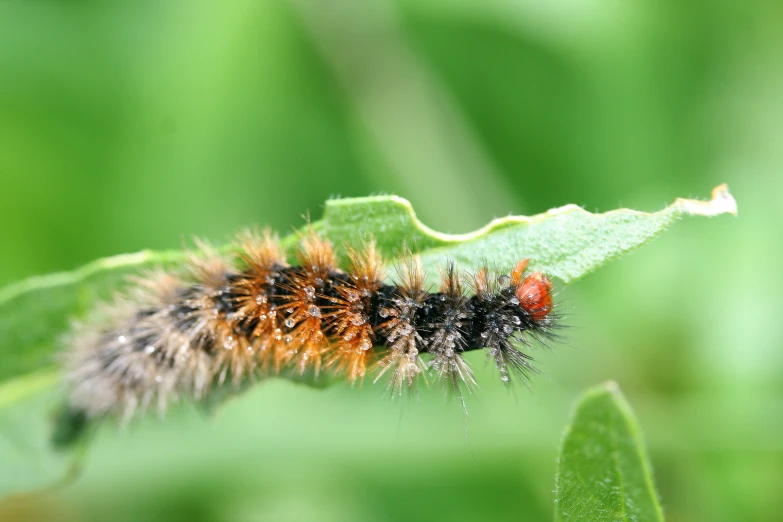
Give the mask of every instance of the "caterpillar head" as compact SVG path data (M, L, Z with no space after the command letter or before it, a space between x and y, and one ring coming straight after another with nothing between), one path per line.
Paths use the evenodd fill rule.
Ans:
M542 272L534 272L526 277L522 277L528 265L528 259L522 259L512 271L511 278L512 285L515 287L515 296L519 302L519 306L524 310L531 319L537 322L545 320L552 309L552 285L550 280Z

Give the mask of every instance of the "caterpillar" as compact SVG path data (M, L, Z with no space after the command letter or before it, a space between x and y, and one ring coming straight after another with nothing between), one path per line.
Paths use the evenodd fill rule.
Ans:
M155 403L162 412L170 401L183 396L198 401L226 382L238 386L254 376L329 371L357 384L372 372L374 382L385 377L393 394L400 394L428 376L441 383L445 392L461 395L476 388L475 376L462 354L484 348L503 382L509 386L514 378L526 379L538 371L523 348L555 338L559 317L554 311L551 280L539 272L527 274L527 259L521 261L509 274L494 276L484 267L471 276L461 275L453 261L441 268L440 287L430 292L416 256L408 252L395 264L395 284L384 283L384 263L372 240L358 250L346 246L348 263L344 271L338 268L334 245L312 231L302 234L294 265L287 263L276 238L269 232L242 232L237 253L226 257L204 242L190 257L184 274L160 270L133 278L131 288L98 310L103 318L88 320L76 326L68 338L64 357L70 409L89 418L116 414L126 419Z

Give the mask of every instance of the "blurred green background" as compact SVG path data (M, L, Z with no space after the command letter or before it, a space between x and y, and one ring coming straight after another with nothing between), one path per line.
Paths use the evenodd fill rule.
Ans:
M211 420L192 407L182 407L163 422L146 418L124 433L109 425L101 431L76 482L64 490L5 511L7 517L61 520L552 520L557 447L573 402L583 388L614 378L634 405L647 439L668 521L781 520L783 477L783 242L783 2L617 0L434 2L224 1L43 2L0 1L0 285L45 272L71 269L92 259L147 248L178 248L194 234L221 242L245 224L267 224L285 234L308 212L317 219L327 197L395 193L410 199L423 222L442 231L466 232L504 214L531 214L572 202L596 212L625 206L654 211L678 196L707 197L712 186L726 181L740 204L740 218L684 220L654 243L564 290L571 345L537 357L547 375L510 395L495 381L481 354L471 355L483 389L470 400L467 420L456 403L442 404L438 390L424 390L418 403L392 404L377 385L353 390L341 383L321 392L281 380L264 383L226 405Z

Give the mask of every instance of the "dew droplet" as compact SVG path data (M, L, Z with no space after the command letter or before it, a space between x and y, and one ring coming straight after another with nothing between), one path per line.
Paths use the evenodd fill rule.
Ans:
M385 318L389 316L389 312L388 309L384 308L381 308L378 313L379 316L383 318Z
M313 317L321 317L321 313L319 307L314 305L312 305L308 307L308 313Z
M504 333L509 334L513 333L514 329L513 327L509 325L505 325L503 328Z
M284 323L287 328L293 328L295 324L294 320L291 318L287 318Z

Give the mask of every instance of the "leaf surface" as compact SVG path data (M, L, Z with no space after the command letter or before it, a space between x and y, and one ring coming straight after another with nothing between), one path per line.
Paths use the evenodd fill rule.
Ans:
M79 447L74 447L67 451L58 451L51 446L51 439L53 418L50 414L62 399L58 384L58 373L53 369L48 369L6 382L0 386L0 472L0 496L37 489L53 484L63 479L75 462L74 455L79 452Z
M683 215L711 216L736 212L736 203L724 185L714 189L711 200L705 202L681 199L654 214L622 209L600 214L592 214L572 204L533 217L513 216L497 219L473 233L456 235L439 233L422 224L407 201L394 195L332 200L326 203L324 217L308 226L327 237L344 253L344 246L359 248L372 237L388 261L398 256L405 244L419 255L432 283L437 279L437 269L450 259L457 260L460 270L475 271L491 259L491 269L506 273L521 259L530 258L530 267L568 283L654 238ZM94 261L74 271L31 278L0 289L0 386L13 390L35 382L41 388L30 394L0 393L0 424L12 432L15 425L27 425L32 434L30 440L47 440L48 434L39 430L49 429L52 405L58 394L52 391L58 380L53 377L46 386L39 379L40 372L55 365L61 337L72 319L82 317L101 302L109 299L126 284L126 275L157 267L178 267L183 263L186 253L179 251L154 252L145 251ZM39 445L26 452L19 444L23 440L6 438L0 454L0 468L5 469L11 460L38 470L55 470L64 457L53 448ZM47 473L19 471L17 484L29 488L50 483ZM281 244L290 254L297 248L299 233L284 237ZM0 482L0 496L16 489L11 483Z
M586 392L579 401L570 424L565 433L560 454L556 484L555 520L559 522L576 521L612 522L651 521L664 521L663 514L654 485L651 469L634 413L615 383L610 382Z

